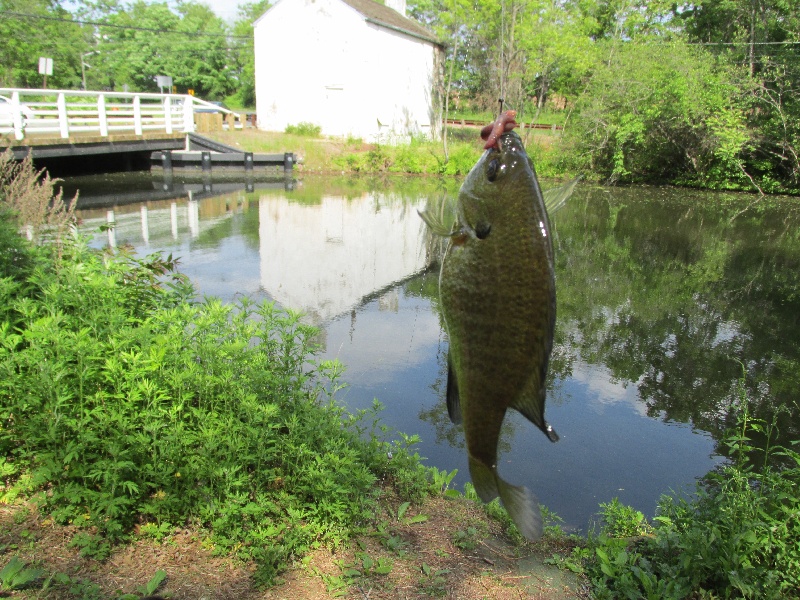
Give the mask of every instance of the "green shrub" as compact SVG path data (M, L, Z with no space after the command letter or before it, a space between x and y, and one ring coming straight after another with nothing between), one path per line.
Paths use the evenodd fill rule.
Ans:
M145 259L91 252L85 245L72 244L48 264L37 265L30 277L31 294L7 294L10 310L20 318L0 321L0 447L10 479L48 493L41 495L42 507L58 521L94 527L100 536L83 534L74 541L84 552L97 556L107 555L109 542L126 538L135 523L195 524L209 529L211 547L259 562L258 580L268 584L294 558L317 544L339 544L372 519L381 478L394 483L400 492L419 499L430 491L430 477L410 448L415 438L389 444L378 439L373 411L349 416L333 399L342 365L313 359L315 329L303 323L297 313L279 311L272 303L225 305L215 299L193 304L194 288L174 271L175 261L154 256Z
M311 137L319 137L322 130L321 126L308 122L301 122L296 125L288 124L285 129L285 133Z
M758 454L750 444L750 435L755 434L771 439L775 433L762 422L750 418L745 405L737 429L730 431L726 441L732 452L733 462L708 475L692 499L662 497L651 533L638 512L615 501L604 506L604 528L597 537L590 539L588 548L577 550L575 556L584 560L586 573L592 580L595 598L742 598L763 599L800 598L800 453L787 448L770 448L759 465L751 457ZM770 466L770 458L781 458L781 466ZM632 541L628 536L646 534Z

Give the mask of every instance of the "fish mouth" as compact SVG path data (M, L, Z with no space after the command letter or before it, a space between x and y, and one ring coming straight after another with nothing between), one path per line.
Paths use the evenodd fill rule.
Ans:
M501 153L512 153L514 154L525 153L524 145L520 137L514 130L505 132L498 138L497 146Z

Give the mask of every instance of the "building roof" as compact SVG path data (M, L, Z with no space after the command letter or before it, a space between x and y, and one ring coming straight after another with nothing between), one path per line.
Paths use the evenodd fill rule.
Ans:
M395 10L372 0L341 0L345 3L363 15L367 21L411 36L441 46L442 44L431 32L415 21L403 16Z

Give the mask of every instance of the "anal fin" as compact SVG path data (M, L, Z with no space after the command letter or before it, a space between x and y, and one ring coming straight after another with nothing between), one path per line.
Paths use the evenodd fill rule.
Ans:
M511 403L511 407L518 411L539 428L548 438L551 442L555 442L559 441L559 436L552 427L544 418L544 410L545 398L544 389L531 393L523 393Z

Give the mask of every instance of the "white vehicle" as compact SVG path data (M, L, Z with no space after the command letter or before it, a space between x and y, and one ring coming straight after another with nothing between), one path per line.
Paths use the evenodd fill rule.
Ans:
M14 111L10 98L0 95L0 128L12 128L14 123L13 117ZM20 103L19 108L21 115L21 122L23 131L28 122L34 118L33 110Z

